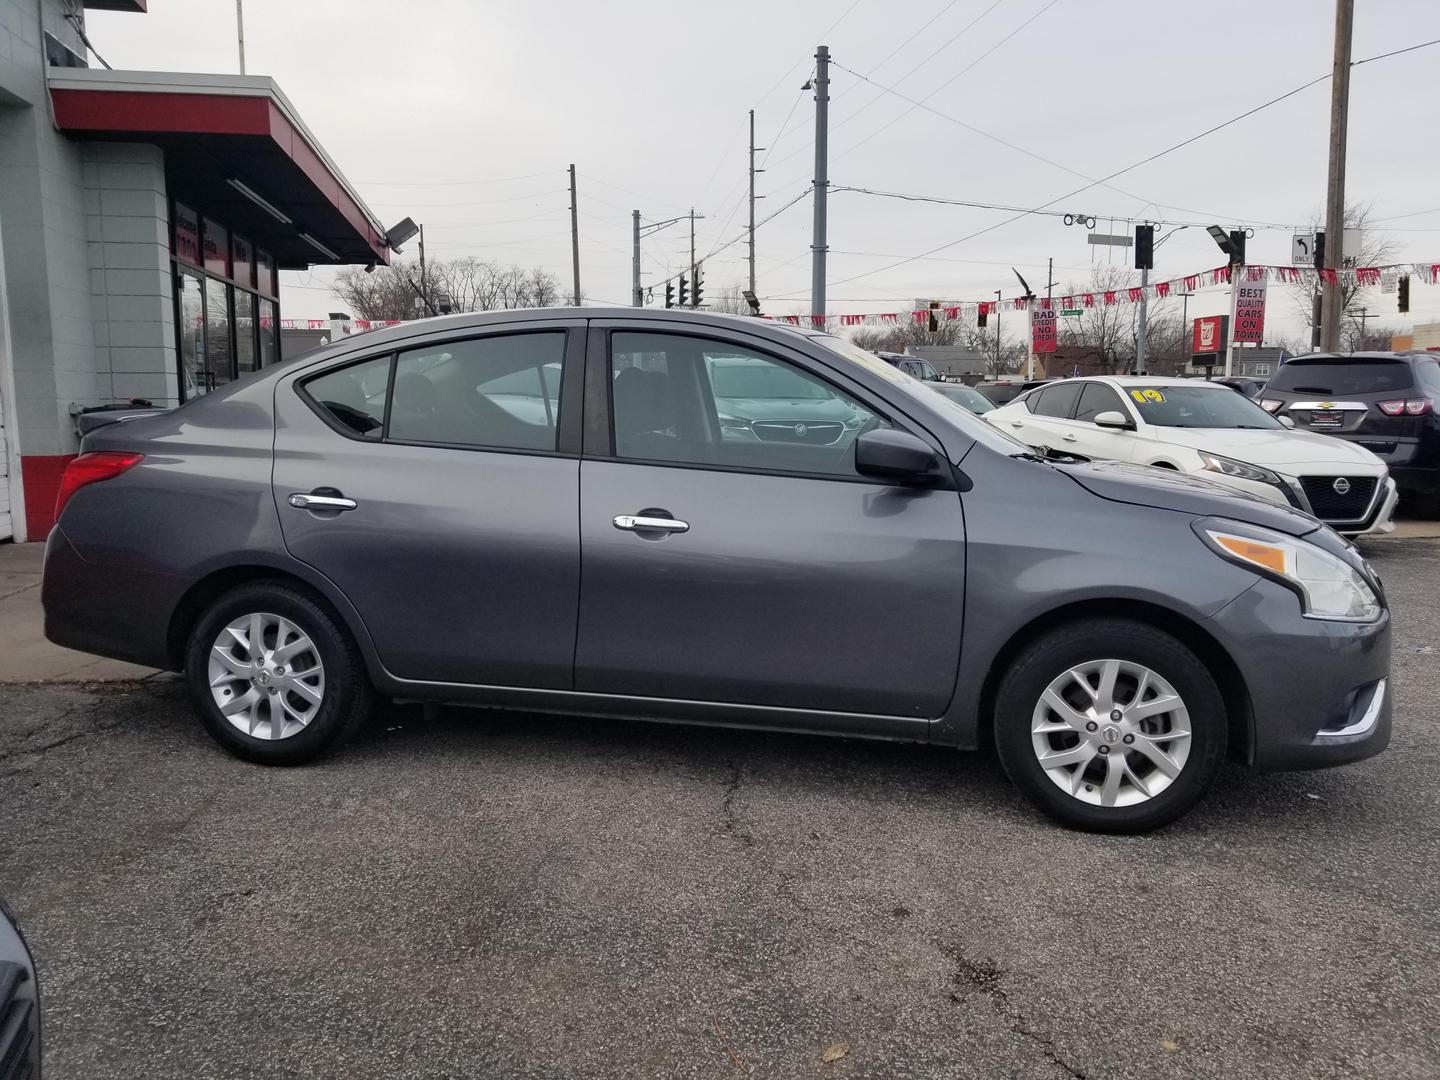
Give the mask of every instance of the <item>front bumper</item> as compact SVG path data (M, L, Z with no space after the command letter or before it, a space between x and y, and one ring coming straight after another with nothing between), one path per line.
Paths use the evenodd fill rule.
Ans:
M1296 594L1278 583L1263 579L1210 619L1210 627L1235 662L1248 691L1251 708L1251 739L1244 756L1256 771L1320 768L1361 760L1381 752L1389 743L1391 727L1390 622L1388 610L1374 623L1350 623L1304 618Z

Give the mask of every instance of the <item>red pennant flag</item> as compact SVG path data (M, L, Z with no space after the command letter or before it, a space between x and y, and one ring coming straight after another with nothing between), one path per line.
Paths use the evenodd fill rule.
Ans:
M1104 294L1104 304L1107 306L1111 306L1115 304L1117 299L1115 290L1107 290Z
M1082 296L1082 303L1084 308L1093 308L1095 305L1095 298L1093 293L1087 293Z
M841 321L842 325L849 326L856 325L862 323L864 319L864 315L854 314L841 315Z
M944 308L944 312L946 320L957 320L960 316L960 308L957 304L956 306L948 306Z
M1052 306L1052 301L1050 297L1041 298L1040 305L1042 310L1051 310Z
M1068 295L1062 298L1062 307L1069 309L1073 309L1076 306L1075 301L1075 297L1072 295Z
M1212 272L1212 284L1228 283L1231 278L1231 268L1228 266L1216 268Z
M1155 295L1159 298L1164 298L1169 296L1171 289L1171 283L1167 281L1160 282L1155 285Z
M825 329L828 318L824 315L813 315L810 317L813 329Z
M788 315L783 317L785 322L792 325L799 325L799 315Z
M1335 268L1327 267L1321 267L1318 272L1322 282L1326 285L1333 286L1338 284L1339 280L1339 275Z
M1027 303L1025 299L1017 296L1012 303L1013 310L1024 310Z
M1357 284L1364 286L1367 285L1376 285L1380 284L1381 272L1379 268L1368 268L1356 268L1355 273Z
M1137 303L1141 301L1144 291L1142 287L1131 287L1128 291L1128 298L1130 302Z
M1185 290L1189 292L1193 292L1199 288L1199 274L1194 275L1188 275L1183 279Z
M1246 276L1248 281L1259 281L1265 279L1267 272L1267 268L1260 265L1251 265L1246 267Z
M913 321L919 324L927 323L930 313L928 309L918 309L912 312Z

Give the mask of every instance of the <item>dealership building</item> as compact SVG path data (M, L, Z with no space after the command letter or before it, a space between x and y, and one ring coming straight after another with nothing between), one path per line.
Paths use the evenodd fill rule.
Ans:
M65 465L77 452L76 417L84 410L142 399L158 405L175 405L281 357L278 271L320 264L376 264L390 261L385 232L271 78L110 70L86 66L85 9L124 10L144 18L147 0L14 0L0 5L0 540L44 539L53 522L53 503Z

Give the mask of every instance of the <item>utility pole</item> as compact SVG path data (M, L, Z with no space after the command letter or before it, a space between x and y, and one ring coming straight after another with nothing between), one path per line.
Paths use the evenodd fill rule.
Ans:
M425 251L424 228L423 223L419 228L419 239L418 243L420 267L420 289L422 304L425 310L430 310L426 272L426 262Z
M1000 309L1001 291L996 289L995 316L995 334L996 338L995 349L995 373L999 375L1000 363L1001 329L1000 316Z
M1354 0L1336 0L1336 10L1325 231L1326 235L1326 266L1338 269L1344 266L1345 173ZM1322 276L1322 311L1323 315L1322 346L1326 351L1337 351L1340 347L1343 294L1337 278L1336 284L1325 283Z
M1052 295L1054 282L1053 277L1053 256L1047 260L1047 299L1053 299Z
M243 16L243 0L236 0L237 20L237 35L239 59L239 74L246 75Z
M1366 348L1365 342L1366 332L1366 325L1368 318L1373 317L1368 314L1368 308L1362 307L1357 317L1360 323L1360 334L1357 348L1362 349Z
M695 237L695 221L696 215L693 207L691 207L689 213L690 241L690 280L692 284L691 294L693 298L693 283L695 279L696 258ZM693 302L690 306L694 306Z
M1137 347L1134 372L1137 376L1143 374L1147 340L1147 327L1148 305L1147 301L1149 268L1145 267L1141 271L1140 284L1142 292L1139 305L1136 347Z
M637 209L632 212L633 232L632 279L632 307L643 307L643 298L641 286L641 252L640 247L641 231L641 212Z
M748 240L749 288L751 295L756 295L755 205L757 197L755 193L755 179L757 172L764 172L755 168L755 153L765 148L755 146L755 112L752 108L749 112L749 219Z
M826 237L828 178L828 119L829 51L827 45L819 45L815 54L816 72L813 82L816 106L815 119L815 163L813 199L814 203L814 218L812 242L812 287L811 310L812 320L823 320L826 313L825 287L827 242Z
M570 209L571 217L572 245L573 280L573 304L578 308L581 304L580 269L578 235L578 212L576 184L576 171L575 166L572 162L569 166L569 172L571 203Z

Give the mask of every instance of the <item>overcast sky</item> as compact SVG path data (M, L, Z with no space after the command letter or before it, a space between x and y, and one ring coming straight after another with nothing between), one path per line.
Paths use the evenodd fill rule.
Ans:
M244 0L247 70L274 77L360 194L387 225L409 214L426 225L427 251L437 257L468 255L548 269L570 290L567 164L579 169L582 288L588 299L629 304L631 209L654 221L696 209L699 255L744 234L747 109L754 107L764 166L759 217L777 209L808 187L813 167L813 95L801 90L820 42L831 46L831 183L1027 208L1042 205L1330 71L1334 10L1329 0L851 0L734 0L716 5L579 0L505 4L455 0ZM829 312L905 309L918 296L974 300L1013 290L1012 264L1038 287L1053 256L1057 282L1083 282L1094 259L1129 260L1129 253L1088 246L1084 229L1036 215L962 241L1012 214L838 192L830 196ZM1097 232L1130 232L1127 219L1254 226L1250 262L1289 263L1292 227L1317 215L1324 200L1330 87L1328 79L1254 116L1055 206L1099 218ZM1348 199L1370 202L1406 261L1440 261L1440 146L1435 142L1440 45L1355 68L1350 101ZM150 0L149 15L89 12L90 38L114 68L237 71L233 0ZM769 312L804 311L809 294L811 202L806 198L757 231L759 291ZM1432 0L1379 0L1358 5L1353 57L1368 57L1440 37L1440 4ZM1198 271L1223 260L1202 228L1190 227L1157 250L1156 280ZM316 317L334 308L329 269L284 274L284 315ZM689 263L683 223L646 240L642 280L655 283ZM744 240L705 261L709 294L745 280ZM1414 283L1411 319L1440 318L1440 288ZM1223 291L1192 299L1191 316L1226 310ZM1388 327L1408 324L1377 291L1372 304ZM1275 295L1267 328L1290 323L1290 301ZM890 265L959 239L937 256ZM926 107L861 81L858 72Z

